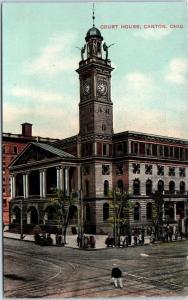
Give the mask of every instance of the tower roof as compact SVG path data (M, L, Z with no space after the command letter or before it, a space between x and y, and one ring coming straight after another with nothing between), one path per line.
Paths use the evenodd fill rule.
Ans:
M99 38L103 39L101 35L101 31L100 33L99 29L97 29L94 25L93 27L89 29L86 35L86 40L87 40L91 37L101 37Z

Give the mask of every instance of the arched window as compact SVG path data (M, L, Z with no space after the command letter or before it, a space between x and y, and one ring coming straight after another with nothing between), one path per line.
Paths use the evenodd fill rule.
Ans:
M12 213L12 222L16 224L20 224L21 216L21 212L20 208L16 206L13 210Z
M86 220L89 221L90 219L90 205L88 204L86 204L85 208L85 212Z
M107 196L108 196L109 190L109 183L106 179L104 182L104 195Z
M152 181L148 179L146 182L146 195L151 195L152 193Z
M85 195L88 196L89 196L89 182L87 179L85 182Z
M182 181L180 183L180 194L184 194L185 192L185 183L186 182Z
M51 205L49 205L45 210L46 220L48 221L52 221L56 216L56 212L55 208Z
M122 180L118 180L117 183L117 187L119 192L122 193L123 193L123 181Z
M152 218L152 204L150 201L148 204L147 202L146 211L146 216L148 220L151 220Z
M137 201L134 207L134 219L135 221L139 221L140 217L140 205Z
M175 182L174 181L170 181L169 184L169 192L171 193L175 193Z
M32 207L30 211L30 223L33 224L38 224L39 223L38 220L38 212L36 208L34 207Z
M68 216L70 224L76 224L78 220L78 210L76 206L75 205L71 205L69 209L69 214Z
M158 192L162 194L164 190L164 182L161 180L159 180L158 185Z
M109 219L109 204L107 203L106 202L103 206L103 219L104 221Z
M139 179L135 179L133 182L133 194L136 195L140 195L140 180Z

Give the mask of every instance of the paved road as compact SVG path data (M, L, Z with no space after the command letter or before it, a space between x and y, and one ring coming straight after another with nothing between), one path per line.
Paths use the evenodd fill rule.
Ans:
M17 298L46 297L60 298L67 297L102 297L133 296L183 296L188 295L188 241L182 241L163 244L134 247L126 249L108 249L91 251L59 247L41 247L29 242L8 239L4 238L4 296ZM128 272L124 276L124 285L123 289L115 289L111 282L110 274L113 262L119 264L122 270Z

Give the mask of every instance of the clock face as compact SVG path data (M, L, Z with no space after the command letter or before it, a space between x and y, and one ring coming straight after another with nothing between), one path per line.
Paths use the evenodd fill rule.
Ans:
M106 95L107 93L107 83L104 81L98 81L97 86L97 90L98 94L102 95Z
M84 80L86 81L83 81L83 94L85 95L89 95L90 91L90 82L88 80Z

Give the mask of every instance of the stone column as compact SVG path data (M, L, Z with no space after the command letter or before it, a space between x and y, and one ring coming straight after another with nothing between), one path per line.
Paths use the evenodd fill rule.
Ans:
M65 167L65 195L68 196L69 196L69 167Z
M40 198L43 198L43 170L39 170L40 176Z
M57 183L57 189L60 190L60 169L58 166L56 169Z
M25 193L27 199L29 196L29 173L26 173L25 176Z
M43 185L43 192L42 195L43 193L43 198L47 197L46 196L46 169L44 169L43 172L43 181L42 179Z
M81 166L79 166L81 165L77 166L77 177L78 175L77 182L77 188L79 193L80 193L81 187Z
M25 200L26 197L26 174L23 174L23 194Z
M94 155L97 155L97 144L98 143L94 142Z
M62 190L63 192L64 188L64 169L62 166L59 171L60 186L60 190Z
M17 197L16 196L16 177L17 176L13 175L13 198Z
M177 220L176 215L176 202L174 202L174 221L176 221Z

